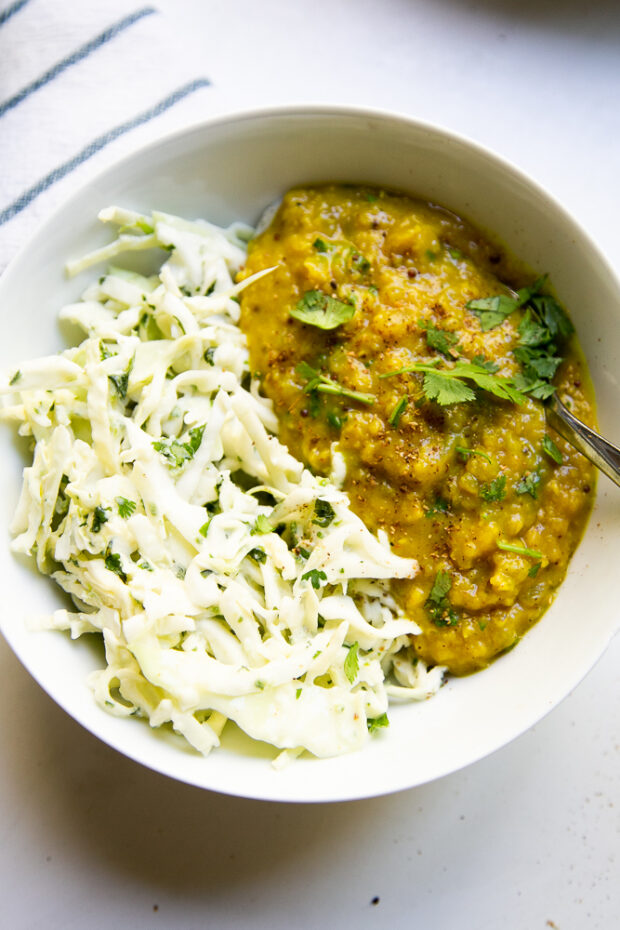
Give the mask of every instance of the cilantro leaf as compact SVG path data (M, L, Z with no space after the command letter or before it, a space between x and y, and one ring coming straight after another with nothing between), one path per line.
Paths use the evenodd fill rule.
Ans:
M375 732L378 728L384 728L389 726L389 722L388 718L387 713L383 713L383 714L375 718L367 718L367 725L369 733Z
M330 296L318 290L310 290L305 293L290 312L291 316L303 323L314 326L324 330L332 330L351 319L354 315L356 308L352 303L346 303Z
M458 341L458 337L455 333L436 327L430 323L422 323L422 327L425 331L426 342L429 347L447 356L451 357L457 354L454 347Z
M574 328L570 320L565 312L558 302L552 297L548 295L534 297L531 302L541 320L547 328L552 338L566 339L574 332Z
M312 569L301 576L303 580L309 580L313 588L317 591L321 586L321 581L327 581L327 576L324 571L316 569Z
M429 614L437 626L455 626L458 622L458 616L451 606L448 598L448 594L452 586L452 578L449 572L440 569L437 573L427 600L425 606Z
M253 529L251 531L251 535L263 535L271 533L274 531L274 527L266 516L262 514L259 514L256 519Z
M480 322L481 331L486 332L502 324L506 318L508 316L521 305L519 298L510 297L506 295L497 295L491 297L481 298L468 301L465 305L466 308L477 315Z
M347 655L344 662L344 672L350 684L353 684L359 671L359 645L357 641L351 646L349 647Z
M99 533L103 524L107 522L109 518L106 511L110 508L103 508L98 506L93 510L92 531L94 533Z
M521 404L525 399L523 393L515 387L513 379L498 376L476 361L459 360L451 367L438 368L436 364L426 364L418 363L408 367L380 375L381 378L412 372L424 372L423 387L427 400L436 400L440 405L446 405L474 400L476 396L474 391L465 381L470 380L478 387L502 399Z
M325 527L329 526L336 516L335 510L329 502L318 498L314 503L315 517L311 522L321 527Z
M481 484L479 488L479 496L484 500L488 502L498 502L504 500L506 493L506 475L499 475L490 482Z
M117 497L116 500L119 515L124 519L128 519L136 510L136 503L133 501L123 497Z
M434 400L442 406L475 400L476 396L474 390L462 381L445 373L431 369L424 374L424 391L428 400Z
M121 560L120 554L116 553L112 553L108 551L105 556L104 562L106 569L118 575L124 583L127 581L127 576L123 570Z
M313 241L313 246L316 251L320 253L326 253L328 250L328 245L322 238L318 237Z
M176 439L169 439L165 438L153 442L153 447L156 451L160 452L172 467L180 467L187 461L193 458L200 446L205 428L204 424L189 430L189 441L183 443Z
M546 433L542 441L542 448L543 452L557 464L561 465L563 461L563 457L562 454L557 446L549 436Z
M538 486L541 480L541 475L537 472L530 472L522 477L515 487L516 493L520 495L529 494L532 498L537 499L538 491Z

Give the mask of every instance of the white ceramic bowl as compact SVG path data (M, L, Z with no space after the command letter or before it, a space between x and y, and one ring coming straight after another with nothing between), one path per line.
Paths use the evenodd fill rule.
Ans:
M90 273L69 282L63 274L63 263L106 241L110 234L95 221L98 210L111 202L146 211L154 208L225 224L236 219L255 222L265 207L294 184L332 180L364 182L403 190L444 205L493 233L536 271L548 272L559 296L571 311L595 381L601 429L612 438L620 439L614 419L620 397L618 316L620 284L592 242L552 198L516 169L478 145L435 127L385 113L333 108L306 108L243 114L206 123L168 137L115 164L76 194L44 225L8 269L0 282L0 306L7 325L0 349L1 367L64 347L56 319L60 306L78 297ZM620 624L615 585L616 551L620 525L620 495L607 479L601 477L594 513L554 605L517 648L476 676L449 681L431 701L395 708L390 713L391 725L361 753L329 760L302 759L280 772L270 766L271 752L232 733L207 760L140 721L115 719L96 707L86 683L87 672L100 665L101 655L88 640L72 642L64 634L27 631L27 616L51 611L61 603L61 595L50 581L10 554L8 526L19 492L23 459L8 428L1 432L0 568L3 582L2 632L22 662L54 700L91 732L131 758L179 780L226 793L273 800L304 801L342 800L378 795L424 783L465 766L494 751L534 724L572 690L603 651Z

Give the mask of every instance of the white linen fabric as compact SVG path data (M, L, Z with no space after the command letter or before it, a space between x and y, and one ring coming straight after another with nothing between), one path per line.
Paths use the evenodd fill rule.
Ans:
M0 273L43 218L73 190L95 172L146 141L209 114L208 101L213 92L204 61L189 53L174 22L149 4L136 0L18 0L0 0Z

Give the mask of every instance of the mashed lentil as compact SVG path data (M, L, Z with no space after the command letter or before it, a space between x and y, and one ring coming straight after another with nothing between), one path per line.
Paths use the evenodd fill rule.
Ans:
M276 265L276 270L248 288L243 297L241 324L248 337L252 368L261 374L264 391L273 401L280 421L282 441L318 474L330 473L334 442L347 463L344 485L353 507L372 530L385 529L396 554L418 558L421 572L414 580L394 583L397 596L423 631L411 645L430 664L446 665L455 675L482 669L498 654L512 647L548 608L584 528L593 498L593 467L558 435L548 433L542 402L528 397L521 406L478 391L475 400L443 406L424 397L420 373L383 377L416 362L451 364L449 359L481 357L497 366L499 376L514 376L520 368L514 354L524 310L516 310L499 325L484 333L478 316L465 307L469 301L507 292L504 281L517 288L530 279L503 251L462 220L442 208L401 195L366 188L331 185L289 191L269 227L251 243L245 275ZM563 361L553 382L578 418L594 422L593 396L575 337L562 347ZM321 329L290 316L307 292L320 292L356 309L351 318L332 329ZM335 394L309 390L302 362L338 385ZM562 459L558 463L543 447L552 438ZM366 403L338 393L338 388L368 396Z

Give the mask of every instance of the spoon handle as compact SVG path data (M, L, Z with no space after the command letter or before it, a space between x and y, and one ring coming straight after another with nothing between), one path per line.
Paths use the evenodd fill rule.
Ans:
M620 450L573 415L554 393L546 405L546 414L548 423L605 474L616 484L620 486Z

